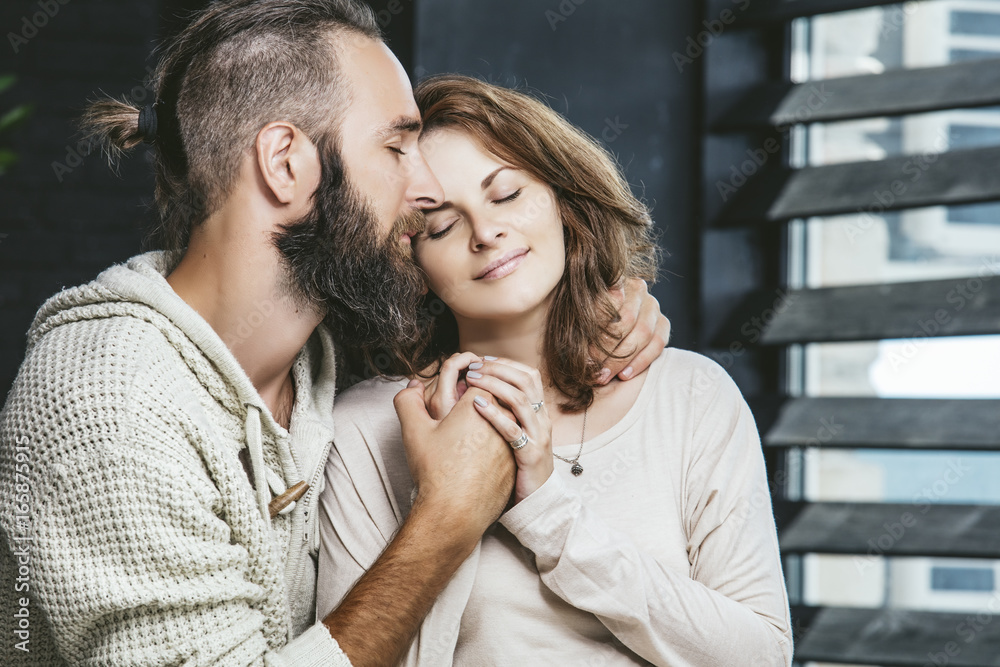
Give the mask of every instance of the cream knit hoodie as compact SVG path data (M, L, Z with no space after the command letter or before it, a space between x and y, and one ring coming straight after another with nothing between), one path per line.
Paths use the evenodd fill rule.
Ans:
M164 278L171 266L167 255L152 252L106 270L92 283L57 294L41 308L29 332L28 353L0 417L0 610L0 665L350 665L325 627L314 622L317 500L333 432L332 410L335 384L333 344L328 331L320 327L294 362L296 399L289 431L277 424L236 359L210 325L173 292ZM270 498L302 479L312 488L291 510L271 520L266 509ZM238 455L246 446L257 486L254 491Z

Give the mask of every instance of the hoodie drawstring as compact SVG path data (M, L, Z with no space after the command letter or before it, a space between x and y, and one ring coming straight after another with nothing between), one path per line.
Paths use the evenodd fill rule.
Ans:
M269 489L270 481L267 476L267 470L264 464L263 455L262 431L259 407L246 403L247 410L245 424L245 430L251 465L255 483L255 491L260 513L269 528L271 523L268 507L271 498Z
M247 403L246 407L245 430L246 440L254 482L256 498L262 517L270 528L272 514L270 506L273 502L279 505L273 511L283 515L291 513L295 508L298 501L309 487L303 483L304 488L289 488L282 478L270 468L264 465L261 417L261 409L257 406ZM281 497L291 495L290 501Z

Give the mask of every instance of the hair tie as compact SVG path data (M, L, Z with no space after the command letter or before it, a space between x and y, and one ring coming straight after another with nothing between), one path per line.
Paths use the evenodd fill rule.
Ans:
M138 134L142 137L144 142L151 144L155 142L158 129L157 104L144 106L140 111L138 122Z

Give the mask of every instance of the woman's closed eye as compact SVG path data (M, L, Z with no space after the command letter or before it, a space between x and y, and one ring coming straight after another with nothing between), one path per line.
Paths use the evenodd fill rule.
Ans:
M429 222L427 232L427 239L436 240L441 238L450 231L457 221L457 219L454 219L444 225L438 226L438 231L431 232L432 225Z
M427 226L426 237L431 240L436 240L444 237L454 226L458 221L458 217L443 224L436 224L429 220ZM519 188L510 194L497 199L490 200L493 205L500 205L512 202L518 198L523 192L524 188ZM436 228L436 232L430 230Z
M511 194L502 198L494 200L493 201L494 204L503 204L511 202L517 199L523 192L523 188L519 188Z

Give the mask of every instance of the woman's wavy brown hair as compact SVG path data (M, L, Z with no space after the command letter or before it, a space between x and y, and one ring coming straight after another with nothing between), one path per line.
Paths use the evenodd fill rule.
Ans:
M619 320L618 309L608 292L625 278L640 277L652 283L656 277L659 254L649 210L632 193L614 158L597 142L540 101L525 94L464 76L444 75L427 79L414 92L423 118L425 135L443 129L459 130L471 136L483 149L553 188L564 229L567 263L548 315L543 354L543 375L568 398L561 407L575 413L591 405L601 365L594 355L613 356L613 325ZM410 357L414 368L436 368L435 364L458 349L457 325L451 314L431 292L425 302L423 340L395 358Z

